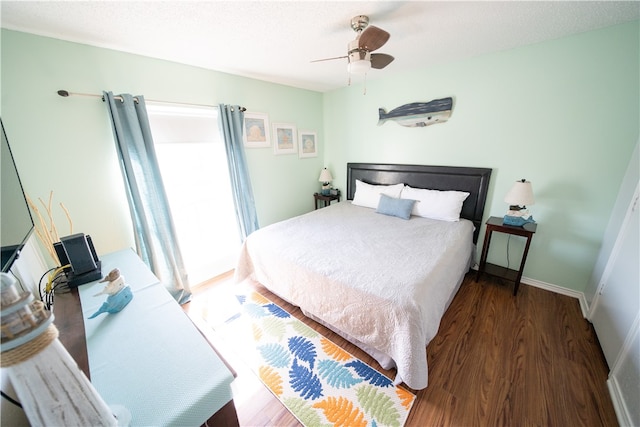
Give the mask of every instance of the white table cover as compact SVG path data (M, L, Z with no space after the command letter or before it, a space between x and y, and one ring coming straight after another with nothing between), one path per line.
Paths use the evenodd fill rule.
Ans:
M128 249L101 257L103 276L117 266L133 293L133 299L121 312L114 314L102 314L93 319L87 319L106 301L106 295L94 296L104 289L105 283L93 282L79 287L86 334L91 382L108 405L123 405L132 413L131 426L199 426L232 399L231 385L233 375L185 313L164 287L132 250Z

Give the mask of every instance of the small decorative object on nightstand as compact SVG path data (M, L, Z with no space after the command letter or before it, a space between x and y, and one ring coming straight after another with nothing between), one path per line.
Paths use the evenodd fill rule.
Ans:
M318 181L323 183L322 185L321 194L327 196L325 195L330 195L331 187L331 182L333 178L330 172L327 168L323 168L319 177Z
M314 193L314 210L317 210L318 206L318 201L323 201L324 203L324 207L329 206L331 202L332 201L336 200L336 201L340 202L340 194L339 190L335 190L337 194L331 194L325 195L317 193Z
M513 281L515 282L514 290L513 294L516 295L519 287L530 245L531 239L537 228L537 224L533 222L523 224L522 226L517 226L507 225L503 223L503 218L497 217L490 217L486 223L486 232L482 252L480 264L476 276L476 283L479 279L481 274L486 272L491 275ZM492 264L486 262L492 234L494 231L514 235L522 236L526 238L526 244L518 271Z

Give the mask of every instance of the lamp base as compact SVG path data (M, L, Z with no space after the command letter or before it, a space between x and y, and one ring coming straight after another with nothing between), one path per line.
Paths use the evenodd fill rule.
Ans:
M533 217L529 216L525 217L521 216L513 216L508 214L504 216L503 221L503 225L508 225L518 227L522 227L526 224L531 223L535 223Z
M528 223L535 223L532 216L529 213L525 206L511 205L509 209L503 219L503 224L512 226L521 227Z
M513 206L510 206L510 207L506 214L507 216L516 217L521 217L526 219L526 218L530 217L529 211L525 208L527 207L522 207L516 206L517 209L513 209L512 210Z

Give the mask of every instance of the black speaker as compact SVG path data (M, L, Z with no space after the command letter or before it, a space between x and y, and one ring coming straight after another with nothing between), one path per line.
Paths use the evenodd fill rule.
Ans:
M78 233L66 237L62 237L58 243L54 243L54 248L62 266L70 264L70 267L65 268L64 271L67 276L68 285L71 287L76 287L82 284L101 279L102 278L101 267L101 263L97 256L90 236L87 236L82 233Z

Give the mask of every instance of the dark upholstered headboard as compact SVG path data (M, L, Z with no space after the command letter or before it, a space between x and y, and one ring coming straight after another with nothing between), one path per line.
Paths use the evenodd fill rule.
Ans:
M412 187L439 190L453 190L469 192L470 194L463 204L461 217L472 221L475 226L474 243L477 243L478 236L482 222L483 215L492 169L488 168L437 166L389 164L347 163L347 199L352 201L354 196L356 179L373 185L403 183Z

